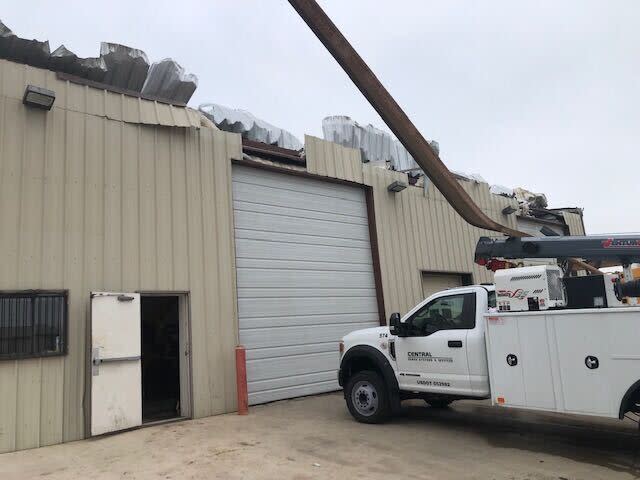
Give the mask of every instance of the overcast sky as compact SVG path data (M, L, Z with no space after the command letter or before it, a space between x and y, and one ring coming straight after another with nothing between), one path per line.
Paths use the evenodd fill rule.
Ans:
M637 151L640 132L640 1L569 0L563 1L410 1L320 0L323 7L426 137L440 142L442 159L450 169L482 175L488 182L546 193L551 207L583 206L588 233L640 231L637 203L640 168ZM87 1L3 1L0 19L19 36L49 40L53 51L61 43L81 56L98 56L100 41L121 43L144 50L152 61L171 56L199 78L199 86L190 104L213 102L246 110L301 137L306 133L322 137L321 121L325 116L340 114L386 129L384 123L285 0Z

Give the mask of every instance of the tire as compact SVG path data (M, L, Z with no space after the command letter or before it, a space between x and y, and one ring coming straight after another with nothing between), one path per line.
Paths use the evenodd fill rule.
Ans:
M349 411L354 418L359 422L372 424L384 422L390 416L390 399L388 389L380 375L372 371L361 371L350 378L345 387L345 397Z
M448 408L450 406L449 405L454 401L449 399L443 398L434 399L436 398L432 399L426 400L425 401L431 408L435 408L440 409Z

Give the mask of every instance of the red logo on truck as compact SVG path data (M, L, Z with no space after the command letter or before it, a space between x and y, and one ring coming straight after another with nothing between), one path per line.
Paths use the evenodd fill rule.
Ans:
M521 300L525 298L528 292L529 291L525 291L522 289L517 289L513 291L509 290L498 290L497 292L497 296L499 297L516 298Z

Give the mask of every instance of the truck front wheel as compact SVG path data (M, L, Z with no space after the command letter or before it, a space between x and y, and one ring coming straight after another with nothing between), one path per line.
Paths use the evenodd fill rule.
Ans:
M381 423L389 416L390 410L390 402L388 390L381 376L375 372L371 371L361 371L352 376L348 381L345 390L345 396L348 408L353 417L358 421L364 423Z

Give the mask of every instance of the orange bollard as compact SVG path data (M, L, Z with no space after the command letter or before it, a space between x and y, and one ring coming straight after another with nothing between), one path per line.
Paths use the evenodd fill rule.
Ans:
M235 348L236 360L236 369L237 393L238 415L248 415L248 393L247 386L246 363L246 355L244 346L240 345Z

